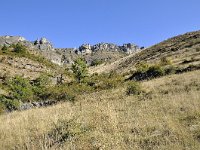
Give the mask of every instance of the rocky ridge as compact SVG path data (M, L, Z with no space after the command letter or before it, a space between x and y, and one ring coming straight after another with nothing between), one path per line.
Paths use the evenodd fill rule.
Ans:
M124 44L121 46L115 45L117 44L107 43L101 43L93 45L88 44L84 44L82 45L78 48L68 48L58 49L54 48L52 43L50 42L45 38L38 39L34 41L29 41L24 38L25 37L17 36L0 36L0 46L5 45L7 46L18 43L22 43L30 49L34 50L38 50L42 55L54 63L59 65L68 64L72 64L76 58L81 57L79 56L86 58L86 59L89 65L94 59L99 59L104 61L111 60L112 56L112 54L116 54L117 53L120 57L116 57L116 59L121 57L122 56L131 54L141 50L137 45L129 43L128 44ZM102 51L108 56L106 57L101 57ZM94 55L99 55L94 57L93 58ZM101 51L101 53L98 52Z
M121 46L115 45L117 44L109 43L98 43L98 44L91 46L93 45L88 44L84 44L82 45L77 49L74 51L78 54L89 54L97 51L100 50L114 51L123 52L129 54L131 54L140 50L140 49L137 45L129 43L128 44L124 44Z

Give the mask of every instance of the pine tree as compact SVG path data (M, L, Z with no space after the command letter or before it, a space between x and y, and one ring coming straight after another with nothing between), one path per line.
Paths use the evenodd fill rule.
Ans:
M74 64L72 66L72 70L75 76L75 77L79 83L83 82L85 78L86 76L87 78L88 72L87 65L84 59L80 58L76 59L78 60L75 60Z

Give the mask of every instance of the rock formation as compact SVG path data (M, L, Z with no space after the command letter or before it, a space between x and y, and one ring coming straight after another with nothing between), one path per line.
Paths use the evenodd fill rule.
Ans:
M115 52L115 51L119 52L123 52L127 54L131 54L136 52L140 50L140 49L137 45L129 43L127 44L123 44L123 46L119 46L111 43L100 43L92 46L89 44L85 44L81 45L78 49L75 50L76 54L82 54L82 55L86 54L90 54L94 52L96 52L100 50L107 51L111 51Z
M42 51L50 51L48 50L52 51L54 50L54 49L51 43L52 42L50 42L45 38L41 38L39 41L38 39L33 43L36 48Z
M8 46L12 44L16 44L17 43L26 41L27 40L23 37L19 36L0 36L0 45L7 45Z

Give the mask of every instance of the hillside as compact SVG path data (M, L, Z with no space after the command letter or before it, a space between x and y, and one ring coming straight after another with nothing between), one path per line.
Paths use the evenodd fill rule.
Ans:
M22 38L16 39L21 41L13 44L9 39L6 45L0 47L0 149L10 150L15 149L23 150L27 149L34 150L43 149L58 150L63 149L104 150L125 150L129 149L148 150L171 149L181 150L184 149L200 149L200 68L200 31L195 31L174 37L148 48L141 49L134 45L128 44L119 46L107 43L103 43L92 46L88 44L80 46L78 49L54 49L49 42L42 38L42 41L28 42ZM132 53L126 53L122 50L130 50Z
M94 73L95 72L100 73L105 72L116 71L120 73L126 73L136 69L133 67L138 63L142 62L146 62L150 64L158 62L161 58L166 57L171 60L173 65L181 67L185 67L192 64L196 65L200 65L200 31L194 31L196 32L191 32L171 38L167 40L146 49L133 54L116 61L112 63L103 65L100 67L92 67L90 71Z
M20 112L16 112L0 116L0 121L5 123L0 124L0 145L2 149L85 149L114 149L118 150L127 149L174 149L178 150L187 149L200 149L200 144L199 140L200 134L199 132L200 128L200 100L199 102L200 94L200 71L195 71L178 75L173 75L149 81L143 82L142 86L150 92L146 95L135 96L137 95L127 96L125 93L126 88L124 87L88 94L79 95L75 104L69 103L60 104L52 107L36 109Z

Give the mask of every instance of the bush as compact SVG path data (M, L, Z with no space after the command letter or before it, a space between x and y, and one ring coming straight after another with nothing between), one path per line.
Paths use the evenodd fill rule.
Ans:
M137 72L143 73L147 71L149 69L149 65L146 63L142 62L137 64L136 63L136 68Z
M140 66L138 69L129 79L132 79L138 81L143 80L150 79L158 77L165 75L165 70L159 65L155 65L148 67L150 66L146 65L144 66Z
M95 90L103 90L115 88L122 83L123 79L122 76L118 75L116 72L112 72L108 74L102 74L100 75L96 74L92 74L94 75L90 77L88 84L89 85L95 88Z
M166 57L165 57L161 58L159 65L160 64L162 66L171 65L171 61Z
M103 64L103 61L101 60L96 59L91 62L91 66L97 66Z
M20 101L16 100L9 99L5 99L3 102L5 106L9 111L18 110L20 105Z
M164 69L159 65L155 65L150 67L149 68L146 73L148 78L153 78L163 76L165 73Z
M138 95L142 93L142 90L141 85L137 82L135 82L133 81L129 83L127 88L126 93L128 95Z
M8 51L8 47L5 45L4 45L1 50L5 53L6 52Z
M44 74L41 75L36 79L33 81L32 80L33 91L35 96L44 100L48 98L49 96L48 92L47 94L49 83L50 85L50 79L48 75Z
M65 86L66 85L61 85L59 86L51 87L48 92L49 92L49 98L56 99L54 100L61 101L72 101L72 103L75 99L75 97L73 89L70 88Z
M28 79L25 79L19 76L17 76L13 78L8 82L8 86L10 87L12 98L13 96L13 99L21 100L23 102L31 101L33 97L33 94L32 87Z
M0 103L0 114L2 114L5 110L6 109L5 105L1 102Z
M17 45L13 45L14 50L13 51L17 53L23 54L26 53L27 50L25 46L19 43L15 44Z
M16 100L14 100L4 97L6 96L0 95L0 113L5 111L6 109L10 111L15 110L17 110L18 109L20 105L20 101Z

